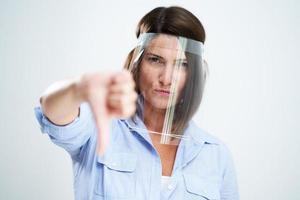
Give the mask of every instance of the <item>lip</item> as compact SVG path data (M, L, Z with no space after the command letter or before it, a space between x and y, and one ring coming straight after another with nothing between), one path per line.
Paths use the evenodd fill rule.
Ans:
M160 95L165 96L169 96L170 95L170 91L168 90L158 89L153 90Z

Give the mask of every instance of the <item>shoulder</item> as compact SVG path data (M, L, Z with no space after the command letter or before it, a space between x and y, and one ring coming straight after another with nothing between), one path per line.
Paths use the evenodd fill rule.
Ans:
M199 127L195 122L196 121L191 120L187 128L188 134L190 134L193 140L194 140L198 143L208 143L218 145L223 145L224 143L218 138L209 132L205 130L204 129Z
M207 146L212 146L210 147L216 150L221 154L224 155L221 157L229 158L231 153L228 147L222 140L211 133L198 126L195 122L196 121L191 120L189 124L188 129L189 133L194 141L198 144L200 145L204 143Z

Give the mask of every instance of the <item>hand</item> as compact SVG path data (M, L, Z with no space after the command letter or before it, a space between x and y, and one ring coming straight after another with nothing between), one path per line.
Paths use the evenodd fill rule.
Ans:
M77 87L78 94L82 100L88 102L90 106L93 113L98 131L97 148L97 154L103 155L107 146L109 143L109 121L114 117L123 118L127 118L133 115L136 109L136 105L137 95L135 91L135 84L131 74L127 71L122 71L115 73L109 73L105 74L100 72L88 74L83 75L78 82Z

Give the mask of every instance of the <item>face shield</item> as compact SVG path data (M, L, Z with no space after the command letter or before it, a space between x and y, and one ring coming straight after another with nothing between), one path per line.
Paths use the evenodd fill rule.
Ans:
M132 73L137 84L137 90L139 95L137 112L138 116L144 123L146 127L133 126L129 128L141 132L147 132L151 136L152 140L161 144L174 145L178 145L181 140L189 140L190 136L185 134L185 130L190 120L200 104L201 101L205 75L203 68L203 62L202 58L203 46L201 42L183 37L165 34L149 33L142 33L138 39L138 43L133 54L129 68Z

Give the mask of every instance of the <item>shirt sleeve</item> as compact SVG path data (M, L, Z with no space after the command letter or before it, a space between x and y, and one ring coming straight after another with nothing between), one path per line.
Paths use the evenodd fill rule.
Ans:
M231 153L227 147L225 146L224 145L225 159L225 165L223 173L223 179L221 187L221 200L238 200L240 199L236 173L233 159Z
M76 117L74 121L66 125L60 126L53 123L49 120L47 118L44 114L40 106L34 109L36 117L39 123L42 133L48 134L52 142L59 146L63 148L73 157L80 153L81 147L85 145L95 131L93 116L87 103L80 104L80 113L78 117Z

